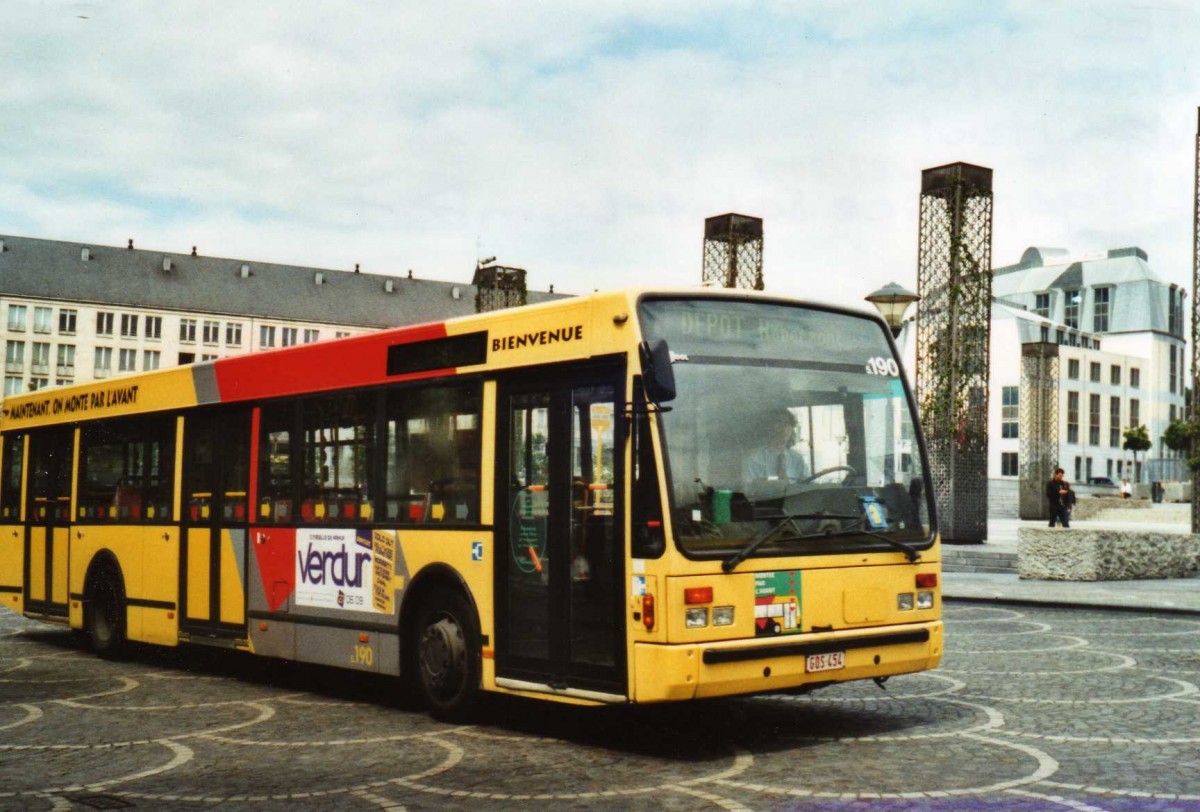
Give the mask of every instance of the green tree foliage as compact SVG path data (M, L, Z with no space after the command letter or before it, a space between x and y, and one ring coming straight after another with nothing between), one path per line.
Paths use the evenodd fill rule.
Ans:
M1135 469L1138 462L1138 453L1147 451L1152 447L1152 443L1149 437L1145 424L1127 429L1123 432L1124 440L1122 447L1126 450L1132 451L1134 454Z
M1195 435L1195 427L1190 421L1176 420L1169 424L1163 435L1162 439L1167 448L1177 452L1185 452L1190 450L1192 440Z

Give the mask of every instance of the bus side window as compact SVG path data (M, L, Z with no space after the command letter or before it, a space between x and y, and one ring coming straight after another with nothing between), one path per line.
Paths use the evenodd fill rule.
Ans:
M81 434L78 502L80 518L89 521L123 522L172 521L174 476L175 420L172 416L157 419L116 421L86 425Z
M370 485L374 444L375 414L375 396L366 394L312 398L303 403L304 441L303 489L299 515L300 521L318 523L338 521L368 520L372 518L372 494Z
M480 432L481 389L478 383L456 384L427 387L394 389L387 394L386 417L384 510L386 520L402 523L474 523L479 521L479 472L481 457Z
M263 407L261 414L258 493L258 520L264 522L288 522L292 520L292 476L291 472L293 408L291 404Z

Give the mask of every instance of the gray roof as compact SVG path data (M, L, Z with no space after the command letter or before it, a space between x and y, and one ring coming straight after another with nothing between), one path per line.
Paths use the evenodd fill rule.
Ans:
M0 235L0 296L76 301L132 308L255 316L274 319L371 327L385 327L443 320L475 313L475 287L467 282L459 283L128 248ZM528 291L530 304L564 297L560 294ZM82 259L84 248L90 253L87 262ZM394 293L384 289L390 280Z

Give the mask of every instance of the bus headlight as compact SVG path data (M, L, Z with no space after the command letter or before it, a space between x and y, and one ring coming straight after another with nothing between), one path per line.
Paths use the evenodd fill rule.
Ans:
M910 611L914 609L914 597L913 593L899 593L897 596L897 609L900 611Z
M701 607L692 607L686 609L686 617L685 622L686 628L702 628L708 625L708 612L707 608Z
M934 601L933 592L929 591L919 591L917 594L917 609L932 609L934 605Z
M712 609L712 626L729 626L734 624L734 606L719 606Z

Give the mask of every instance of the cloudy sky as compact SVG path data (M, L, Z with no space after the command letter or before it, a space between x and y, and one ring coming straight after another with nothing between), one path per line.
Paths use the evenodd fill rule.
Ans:
M703 219L730 210L764 217L767 290L853 305L890 280L915 288L920 170L959 160L994 168L994 263L1009 264L1029 245L1060 246L1079 252L1139 244L1161 277L1190 287L1194 156L1200 88L1200 16L1191 2L792 2L459 2L36 2L8 1L0 43L0 233L118 246L134 236L138 247L318 266L467 281L481 255L529 269L531 286L573 292L654 283L689 285L700 281Z

